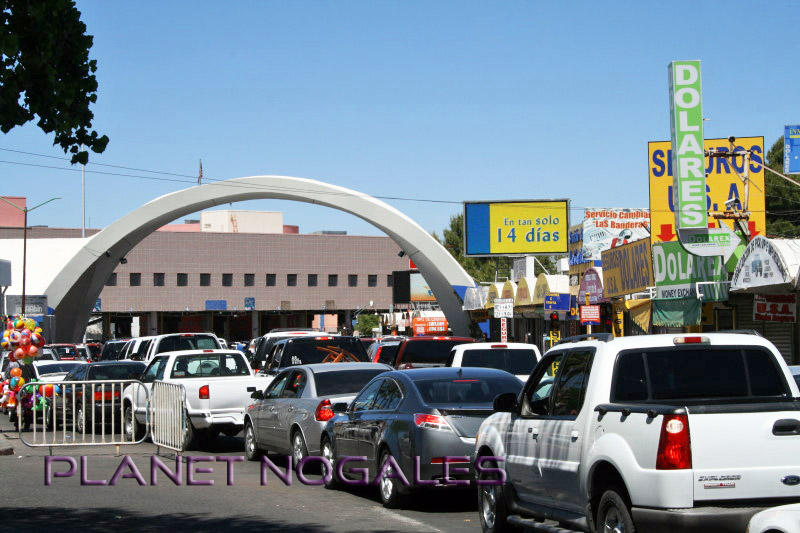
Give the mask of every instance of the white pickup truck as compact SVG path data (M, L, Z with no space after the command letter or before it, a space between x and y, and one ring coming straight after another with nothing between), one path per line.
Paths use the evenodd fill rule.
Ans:
M479 479L500 479L504 470L506 483L479 485L479 513L483 531L497 532L547 518L584 531L610 532L744 531L751 516L764 508L800 500L800 393L778 350L768 341L755 335L707 333L697 334L639 336L603 340L567 339L547 352L534 370L520 396L500 395L495 400L495 413L480 426L476 441L476 457L494 456L499 470L479 472Z
M143 436L147 418L147 391L152 393L152 385L155 380L184 385L186 394L186 411L189 421L184 449L196 438L213 439L221 432L231 436L242 430L244 423L244 412L251 399L251 393L265 385L264 379L255 376L244 355L237 351L213 349L160 353L150 361L141 378L144 386L134 385L127 387L123 395L125 432L129 439L138 440Z

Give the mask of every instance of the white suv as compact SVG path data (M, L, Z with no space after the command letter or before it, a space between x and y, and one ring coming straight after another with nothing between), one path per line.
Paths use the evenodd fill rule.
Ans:
M535 345L523 343L508 343L489 342L485 343L470 343L453 346L446 366L455 367L470 367L491 368L503 370L515 375L525 383L531 372L541 358L541 354Z

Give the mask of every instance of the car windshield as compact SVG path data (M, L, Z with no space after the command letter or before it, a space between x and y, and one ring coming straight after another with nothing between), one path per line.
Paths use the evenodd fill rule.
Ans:
M523 386L519 379L511 375L471 378L452 378L414 381L425 403L429 405L450 404L467 404L490 408L493 404L495 397L504 393L511 393L518 394Z
M492 368L503 370L516 375L529 375L537 362L534 349L497 349L487 348L485 349L467 349L463 351L461 367L469 367Z
M613 396L614 401L662 401L695 399L748 398L781 397L789 395L789 391L773 355L767 350L760 348L727 348L705 347L703 348L634 350L623 353L619 358L616 365Z
M453 346L461 344L464 344L465 340L409 340L406 345L402 355L402 363L438 364L442 365L446 364Z
M135 363L131 364L116 364L106 365L104 364L91 367L88 376L87 380L117 380L138 379L142 374L146 366L144 363Z
M286 343L280 364L281 367L305 364L336 362L364 362L368 360L365 349L360 341L354 338L338 337L325 337L294 340Z
M37 371L40 376L49 374L62 373L70 372L77 367L82 365L84 363L60 362L44 365L36 365Z
M206 349L217 349L221 348L216 337L209 335L188 335L182 334L180 335L166 337L161 339L157 348L156 353L160 353L185 350Z
M117 342L110 342L105 344L103 348L103 352L102 359L117 360L119 356L127 342L128 341L121 341Z
M56 352L59 359L70 358L76 358L80 356L75 346L53 346L49 347Z
M315 373L315 380L317 396L328 396L350 394L356 394L373 378L377 375L389 370L377 365L375 369L348 370L346 371L334 371Z

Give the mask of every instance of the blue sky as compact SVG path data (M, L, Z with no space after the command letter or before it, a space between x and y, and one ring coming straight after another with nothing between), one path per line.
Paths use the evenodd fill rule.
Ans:
M274 173L316 179L375 195L457 201L570 197L573 207L648 207L647 141L669 139L667 64L676 59L702 59L705 138L764 135L767 148L782 134L783 125L800 121L797 98L800 75L793 38L800 22L800 2L462 2L431 1L252 2L169 1L114 2L82 0L76 2L95 44L90 55L98 61L98 101L94 108L96 129L112 139L105 153L91 157L91 161L195 176L202 157L205 177L220 179ZM64 227L80 227L80 173L0 163L0 195L27 195L31 205L57 195L64 198L30 214L30 223ZM191 185L87 174L87 204L91 227L104 227L152 198ZM236 208L284 211L284 223L300 225L301 232L344 229L353 234L379 234L378 230L351 215L300 203L262 201L234 204ZM388 201L429 230L441 231L461 205ZM0 137L0 148L64 156L33 123ZM69 167L69 163L0 151L0 160ZM573 222L581 219L581 210L572 211Z

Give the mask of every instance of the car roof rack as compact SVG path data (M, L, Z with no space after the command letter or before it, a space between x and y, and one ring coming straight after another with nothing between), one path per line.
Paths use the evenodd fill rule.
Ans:
M589 334L585 334L573 336L568 337L561 340L553 346L557 346L562 344L579 342L585 340L597 340L601 342L608 342L614 339L613 334L609 333L593 333Z
M729 329L725 330L721 330L708 333L716 333L737 334L741 334L752 335L760 337L764 337L761 333L754 329Z

